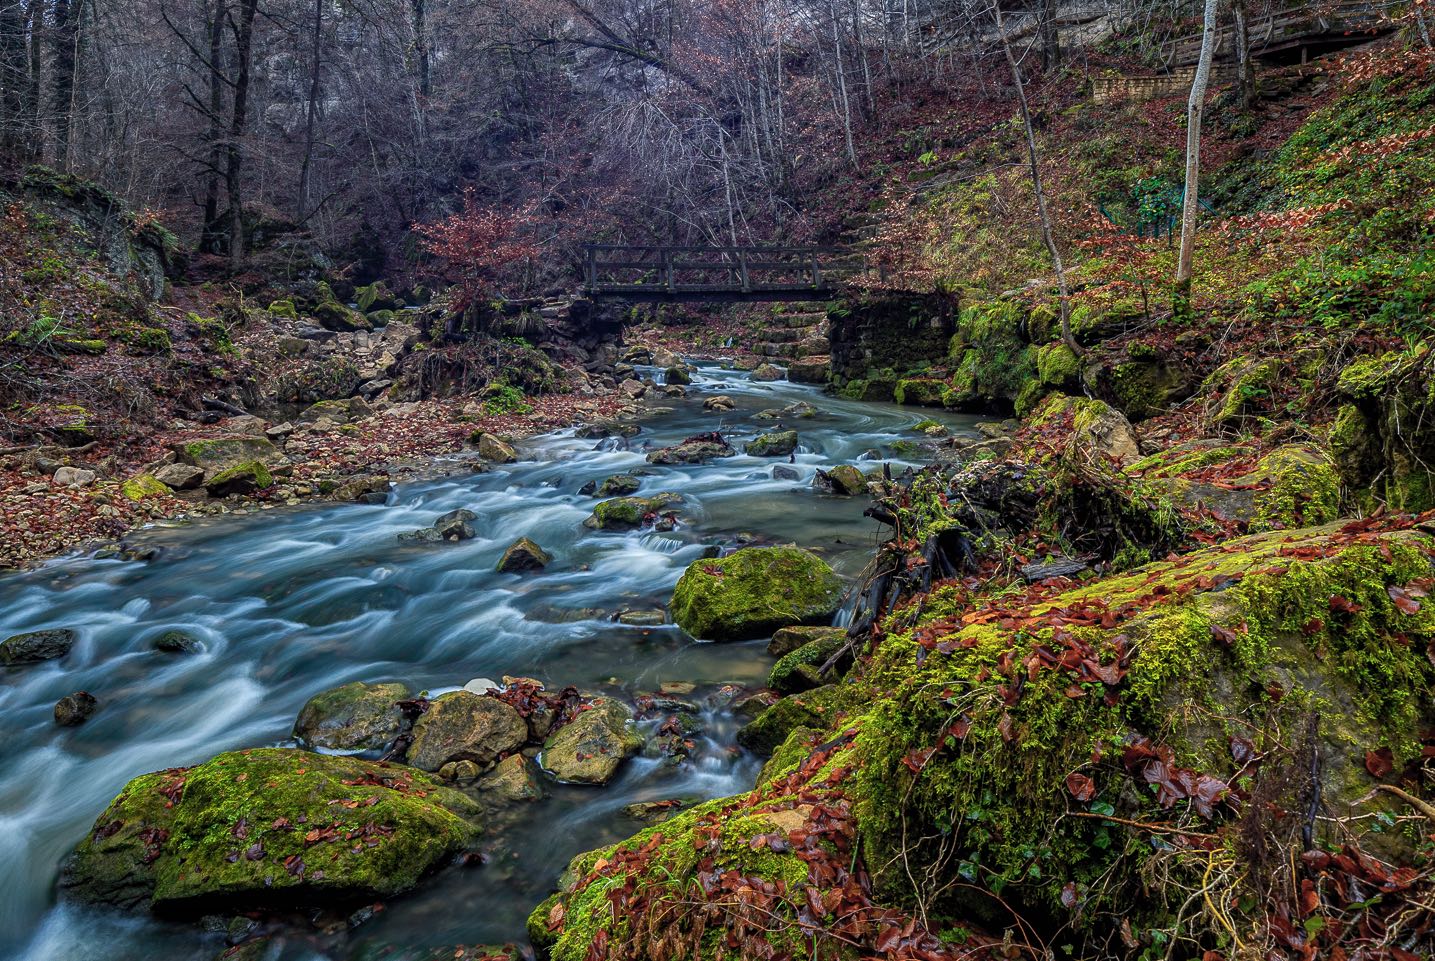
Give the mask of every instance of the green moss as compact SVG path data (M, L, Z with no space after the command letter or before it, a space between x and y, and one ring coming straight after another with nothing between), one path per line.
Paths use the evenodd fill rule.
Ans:
M216 474L206 481L206 488L217 489L237 484L250 484L260 490L273 486L274 482L273 476L263 463L256 461L251 461L231 467Z
M197 767L141 776L130 783L98 820L67 871L67 888L82 899L110 903L200 908L222 899L238 907L311 902L322 899L386 897L406 890L477 839L477 804L417 771L288 749L263 749L222 754Z
M270 304L266 310L273 315L297 321L298 317L296 306L292 300L284 299L286 300L277 300Z
M930 378L905 378L898 381L894 390L894 399L897 404L923 406L943 406L942 398L947 386L943 381Z
M619 497L596 504L593 513L584 523L589 528L603 530L632 530L642 526L646 517L683 501L682 496L674 493L661 493L648 497Z
M842 581L824 561L807 551L795 548L746 548L722 559L698 561L688 567L674 590L671 606L674 621L692 636L712 640L741 640L767 636L783 626L829 623L839 607L843 591Z
M1255 500L1256 512L1251 525L1251 532L1322 525L1334 521L1339 514L1340 496L1340 479L1332 463L1321 453L1302 447L1284 447L1273 452L1261 460L1253 477L1269 484L1269 489L1257 493Z
M141 328L129 338L129 345L137 352L151 354L169 353L173 350L170 335L167 330L160 328Z
M1230 462L1247 455L1251 448L1221 445L1214 446L1193 444L1189 445L1179 445L1146 457L1130 466L1129 472L1155 478L1169 478L1178 477L1212 465Z
M1039 378L1042 383L1055 388L1065 388L1077 382L1080 377L1080 360L1065 343L1046 344L1036 350L1036 364Z
M822 678L816 673L817 669L845 646L847 642L845 637L829 637L811 641L779 659L769 674L768 686L782 693L788 693L821 686Z
M128 479L121 484L121 492L129 500L138 502L150 497L161 496L170 493L170 489L151 475L145 474Z
M1272 405L1271 400L1276 381L1280 373L1280 363L1274 359L1260 360L1242 357L1228 362L1212 374L1203 386L1204 392L1218 396L1217 406L1210 420L1218 426L1231 427L1241 426L1247 418L1270 412Z

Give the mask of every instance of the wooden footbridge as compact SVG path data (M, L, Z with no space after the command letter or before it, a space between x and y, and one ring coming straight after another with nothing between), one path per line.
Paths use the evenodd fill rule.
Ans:
M846 286L867 270L862 256L839 248L758 246L706 247L618 245L589 245L585 247L585 294L596 301L613 300L648 303L798 302L828 300L840 295Z
M1404 4L1386 0L1327 0L1280 9L1251 19L1248 28L1251 56L1258 59L1282 61L1297 59L1302 63L1311 55L1368 41L1372 37L1394 30L1397 24L1391 15ZM1198 60L1202 41L1201 32L1195 31L1163 43L1160 52L1163 65L1168 69L1193 66ZM1235 49L1235 26L1227 24L1217 31L1215 53L1217 59L1233 59Z

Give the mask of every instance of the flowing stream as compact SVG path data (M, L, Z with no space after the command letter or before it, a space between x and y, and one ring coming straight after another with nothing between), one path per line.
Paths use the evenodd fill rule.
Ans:
M131 538L162 549L149 564L73 556L0 580L0 636L49 627L75 627L81 639L65 659L0 673L0 958L125 960L213 959L226 947L222 932L57 902L54 889L61 861L123 785L139 773L200 762L227 749L288 744L294 719L309 696L349 681L402 681L415 690L448 691L473 678L523 675L632 697L671 682L694 682L705 730L692 757L679 766L637 757L604 789L547 784L548 796L485 837L486 865L446 872L360 926L289 939L281 953L287 959L419 957L422 950L525 939L523 923L572 856L642 828L619 809L638 800L715 798L749 789L761 762L733 745L739 720L727 710L731 686L760 687L772 662L762 643L698 644L673 626L629 626L613 621L614 612L660 610L685 567L715 545L792 542L819 551L843 576L854 578L869 560L880 527L862 516L865 498L820 497L810 486L815 468L850 462L878 447L897 469L909 462L890 453L929 412L833 399L798 385L750 383L742 373L704 366L688 394L642 420L642 432L624 442L577 439L569 429L519 444L521 462L484 473L461 473L398 487L383 505L320 505L160 526ZM643 453L701 431L722 429L735 444L774 427L751 416L801 400L818 407L816 418L783 420L799 432L798 481L773 479L772 470L789 459L740 456L699 466L654 467ZM576 494L583 483L626 471L643 471L641 495L671 490L687 496L674 532L597 533L581 527L596 500ZM478 513L478 538L457 544L401 545L396 537L460 506ZM555 556L547 572L523 577L492 572L503 549L519 536L530 536ZM55 700L78 689L97 696L100 710L79 728L59 728L51 717ZM150 648L157 634L180 628L204 641L200 655L166 655ZM728 393L739 409L723 414L703 412L702 399ZM976 419L935 415L957 431Z

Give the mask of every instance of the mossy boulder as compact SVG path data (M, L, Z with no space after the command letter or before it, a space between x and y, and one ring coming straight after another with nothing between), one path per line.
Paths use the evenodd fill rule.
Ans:
M669 385L689 385L692 381L691 375L686 367L681 364L676 364L667 368L664 374L664 382Z
M1435 464L1435 355L1425 343L1409 350L1356 358L1341 375L1337 387L1344 401L1330 430L1329 443L1342 479L1360 504L1369 509L1381 503L1397 511L1419 512L1435 508L1435 479L1430 465Z
M1055 394L1046 399L1031 417L1036 424L1059 426L1067 430L1065 448L1067 455L1092 463L1134 464L1141 459L1140 440L1131 424L1121 413L1100 400Z
M630 474L618 474L609 476L596 486L594 493L597 497L614 498L628 496L633 494L642 486L639 478Z
M304 705L294 726L293 736L306 748L340 752L381 750L393 742L402 728L403 714L397 703L410 697L411 691L403 683L383 683L367 684L357 681L317 694Z
M249 435L227 435L175 444L172 448L180 462L202 469L204 473L203 484L207 487L220 475L237 467L258 464L272 475L288 473L292 468L290 460L266 438Z
M1267 417L1273 412L1275 391L1281 372L1281 363L1273 358L1238 357L1220 367L1208 377L1201 390L1212 399L1208 406L1209 421L1214 427L1234 430L1249 426L1260 418Z
M477 785L484 801L495 801L507 804L535 801L543 798L543 790L533 762L520 753L511 755L499 762L492 771L481 778Z
M750 380L756 382L773 382L780 381L786 378L785 372L780 368L770 363L763 363L753 370L749 376Z
M324 329L339 333L347 333L372 330L372 326L368 319L361 313L335 301L328 301L318 304L312 311L312 316Z
M475 442L479 456L485 460L496 463L504 464L516 462L519 458L513 447L492 434L484 432L476 435Z
M595 505L593 514L584 521L584 526L596 530L623 531L641 528L660 512L683 501L683 497L677 493L665 492L648 497L627 497L615 498Z
M138 502L151 498L164 496L172 492L170 488L158 480L154 475L144 474L130 478L121 484L121 493L130 501Z
M794 430L788 430L760 435L746 445L745 451L748 455L764 457L787 456L793 453L798 445L798 433Z
M504 701L463 690L442 695L433 701L426 712L414 722L407 758L409 764L426 771L437 771L449 762L472 761L482 769L492 765L495 760L522 747L528 739L528 724L517 710Z
M824 561L808 551L792 547L744 548L725 558L698 561L688 567L675 588L670 610L676 623L694 637L720 641L743 640L767 636L778 629L796 625L829 623L841 604L843 582Z
M255 461L238 464L219 472L208 478L205 482L206 491L212 496L219 497L235 494L249 495L273 486L274 477L263 463Z
M767 654L780 658L814 641L824 641L836 638L846 638L847 629L839 627L811 626L791 626L775 631L767 646Z
M947 384L943 381L933 378L906 378L898 380L894 390L894 400L897 404L936 407L943 406L943 396L947 389Z
M369 285L356 288L354 292L354 301L359 310L366 314L378 311L394 311L403 306L402 301L386 287L385 281L379 280Z
M814 476L813 486L823 493L846 497L859 495L865 492L867 487L867 480L860 470L851 465L839 465L829 470L819 469Z
M649 463L668 466L706 463L711 460L736 456L738 452L716 435L701 435L672 446L658 449L649 453L646 458Z
M474 844L479 834L478 807L473 801L412 769L287 749L259 749L222 754L198 766L146 774L131 781L98 819L65 868L61 886L68 896L85 901L129 907L149 906L167 913L249 909L387 898L414 888L422 878Z
M1234 484L1253 483L1260 487L1254 498L1254 515L1251 522L1251 532L1318 526L1332 522L1340 515L1340 478L1330 458L1321 451L1296 444L1279 448L1264 457L1250 477L1238 479Z
M830 672L823 674L820 669L823 665L843 650L848 642L844 631L840 636L835 634L813 640L780 658L769 673L768 686L781 693L788 694L818 688L836 679Z
M575 718L548 737L539 758L540 765L551 775L562 782L595 785L605 784L614 777L623 761L641 750L642 739L633 728L633 713L625 704L611 698L601 697L588 702Z

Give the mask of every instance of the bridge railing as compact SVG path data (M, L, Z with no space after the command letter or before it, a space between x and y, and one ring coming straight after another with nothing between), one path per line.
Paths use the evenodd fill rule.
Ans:
M633 295L652 296L710 294L718 297L773 294L800 294L825 295L866 268L861 256L830 247L714 247L598 244L585 246L585 287L592 293L612 296Z
M1250 21L1248 31L1252 54L1257 55L1308 39L1331 34L1341 34L1376 28L1389 22L1389 14L1402 4L1403 0L1333 0L1307 4L1290 9L1278 10ZM1201 32L1197 31L1164 42L1161 46L1161 59L1166 68L1193 64L1198 57L1202 40ZM1217 58L1228 57L1234 52L1235 26L1228 24L1217 29L1214 54Z

